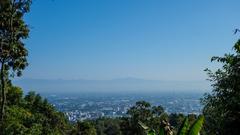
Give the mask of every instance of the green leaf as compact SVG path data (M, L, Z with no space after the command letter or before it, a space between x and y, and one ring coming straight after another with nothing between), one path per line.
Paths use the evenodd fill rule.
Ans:
M191 127L189 133L189 135L198 135L203 125L204 119L204 118L202 115L198 117L198 118Z
M159 135L165 135L164 129L165 128L161 127L159 133Z
M148 131L147 135L156 135L155 131L152 129Z
M187 134L189 128L189 124L188 117L186 117L179 130L177 134L178 135L187 135Z

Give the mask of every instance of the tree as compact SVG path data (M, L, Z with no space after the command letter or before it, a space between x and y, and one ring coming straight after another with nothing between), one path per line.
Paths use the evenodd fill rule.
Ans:
M212 83L213 90L210 94L206 94L202 100L204 106L203 113L206 119L206 124L205 129L207 134L211 134L224 135L229 134L234 135L238 135L240 131L239 124L240 126L240 40L238 40L233 48L236 53L230 54L226 54L222 57L213 57L211 61L216 61L222 63L223 65L222 67L214 72L208 69L206 69L210 79L209 79Z
M169 122L174 128L179 129L181 125L182 122L184 121L185 117L184 115L180 113L180 114L173 113L169 115Z
M4 120L4 124L2 125L2 129L0 132L1 135L12 135L10 134L30 135L35 134L33 135L47 134L45 135L54 134L68 134L71 130L69 122L63 113L57 111L52 105L48 103L48 101L40 96L40 95L33 92L29 92L24 98L22 94L23 93L21 89L18 87L12 86L8 86L7 89L8 90L7 95L6 95L9 100L8 99Z
M8 106L13 105L17 105L22 103L22 100L23 92L21 88L14 86L8 86L7 88L7 92L6 97L8 100L7 104Z
M24 15L28 12L30 8L31 0L1 0L0 5L0 61L1 67L0 71L1 89L1 103L0 120L1 124L2 124L4 116L5 105L6 101L6 82L8 81L9 77L14 77L15 75L20 76L23 69L28 65L27 60L28 51L27 50L24 46L23 39L27 38L29 33L29 29L27 25L25 23L23 19Z
M123 127L130 131L128 134L132 134L132 135L136 134L137 135L141 135L145 134L143 130L139 126L137 123L140 121L143 122L148 125L153 129L159 132L159 128L158 124L162 121L168 121L168 116L165 112L164 114L164 110L162 106L155 106L151 107L151 104L145 101L138 101L135 106L133 106L129 109L127 113L130 117L129 117L128 121L124 120L125 125L129 125L129 127Z
M142 129L136 124L140 121L146 122L148 124L149 121L152 116L151 106L150 103L149 103L145 101L138 101L135 106L131 107L127 112L128 115L130 115L130 124L132 132L132 134L141 135L143 134Z
M98 119L94 121L94 124L98 135L121 135L122 133L121 134L120 123L123 121L119 118L98 118Z
M92 123L86 121L82 122L78 121L80 122L77 122L77 128L76 133L71 133L74 135L96 135L96 130L94 126L93 127Z
M153 106L152 109L152 113L156 116L160 116L163 112L164 114L164 108L161 106Z

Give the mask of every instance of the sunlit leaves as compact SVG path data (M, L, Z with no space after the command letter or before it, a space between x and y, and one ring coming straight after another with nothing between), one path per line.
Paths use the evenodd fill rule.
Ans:
M202 115L200 116L199 117L190 128L189 133L189 135L197 135L201 132L200 131L202 128L204 120L204 118Z
M188 117L186 117L179 130L177 133L177 135L199 135L201 130L203 126L204 120L204 118L201 114L196 121L191 125L190 125ZM147 135L173 135L173 132L171 128L170 124L166 124L169 122L162 123L159 123L160 129L159 133L157 134L154 129L152 129L147 126L142 122L139 122L139 125L145 130Z

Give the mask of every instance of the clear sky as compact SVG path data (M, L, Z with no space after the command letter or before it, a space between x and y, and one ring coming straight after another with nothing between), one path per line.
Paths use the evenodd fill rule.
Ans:
M26 41L26 45L29 50L29 66L24 72L23 78L54 79L109 79L130 77L146 79L161 80L202 80L206 79L204 69L208 67L213 68L215 64L209 62L212 55L221 55L231 51L233 44L238 38L233 32L234 28L240 27L239 7L240 0L232 0L34 0L32 6L31 12L26 16L26 22L30 25L31 31L29 39Z

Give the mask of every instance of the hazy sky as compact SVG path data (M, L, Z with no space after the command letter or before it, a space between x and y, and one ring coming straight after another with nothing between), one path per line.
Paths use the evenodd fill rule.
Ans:
M234 28L240 27L239 6L240 0L177 0L68 0L34 0L31 11L26 17L27 22L31 28L30 38L26 41L26 45L29 50L29 66L24 73L23 78L62 79L107 79L131 77L147 79L168 80L205 80L206 76L203 70L208 67L214 67L215 63L210 63L211 56L216 55L221 55L226 52L230 52L233 45L237 38L233 33Z

